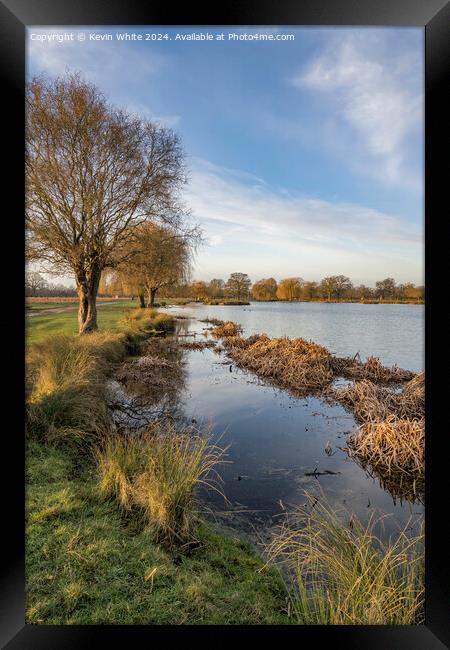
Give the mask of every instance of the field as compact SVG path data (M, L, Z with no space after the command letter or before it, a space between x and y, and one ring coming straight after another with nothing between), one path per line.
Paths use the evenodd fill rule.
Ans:
M59 334L76 334L78 330L77 313L78 307L78 303L69 304L58 302L50 302L46 303L32 303L31 308L34 311L40 311L44 312L34 315L31 313L27 315L26 326L26 337L28 345L45 340L49 336ZM100 330L118 331L120 328L119 322L127 308L136 306L136 302L129 300L118 300L111 304L98 303L98 322ZM64 311L55 312L60 309L64 309Z

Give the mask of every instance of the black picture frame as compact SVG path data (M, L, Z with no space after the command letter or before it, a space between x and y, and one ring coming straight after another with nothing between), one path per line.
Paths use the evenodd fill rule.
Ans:
M157 643L178 633L196 643L203 640L208 644L229 643L231 637L238 636L246 643L259 643L269 634L294 634L297 642L324 648L327 643L348 648L416 649L436 650L450 646L450 578L445 506L449 432L443 407L447 396L445 377L440 377L439 371L445 364L446 341L445 298L447 233L446 192L449 181L445 163L448 146L448 106L445 95L447 74L450 69L450 5L442 0L265 0L229 1L208 7L186 3L175 10L169 3L119 0L3 0L0 4L0 63L2 74L2 103L6 113L3 123L1 152L4 162L2 202L4 245L3 249L4 277L9 278L8 301L0 320L9 393L4 403L9 419L3 430L2 474L3 568L1 585L0 640L8 650L92 647L110 641L135 646L142 640ZM426 519L426 624L422 626L339 626L251 627L220 626L186 627L108 626L25 626L25 540L24 529L25 507L23 416L24 322L23 311L24 261L24 123L25 29L27 25L115 25L303 25L422 26L425 31L425 204L426 348L427 456ZM12 262L4 262L10 250Z

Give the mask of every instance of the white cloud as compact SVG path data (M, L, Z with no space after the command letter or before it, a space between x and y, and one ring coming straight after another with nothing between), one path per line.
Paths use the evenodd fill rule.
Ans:
M338 118L342 118L352 128L369 155L373 167L388 183L404 183L407 158L408 137L421 127L423 119L423 101L420 51L408 49L396 56L392 47L388 58L382 33L368 33L364 39L364 32L352 34L346 30L345 33L332 41L301 73L291 79L291 83L298 88L306 88L322 92ZM353 145L352 154L357 149Z
M201 160L195 160L186 199L195 216L202 223L213 250L207 248L199 255L198 272L204 275L217 275L215 268L219 265L223 272L231 272L230 263L245 265L255 274L263 276L266 272L281 277L290 273L318 277L331 273L345 273L361 281L369 282L391 273L400 281L420 281L422 273L422 233L420 228L394 215L390 215L364 206L348 203L333 203L312 197L296 196L282 189L273 189L253 176L222 168Z
M60 42L54 39L44 41L31 39L31 34L48 35L70 33L76 34L81 32L87 35L91 32L105 33L110 31L114 35L114 29L90 27L74 28L36 28L30 27L27 31L27 64L37 70L41 70L51 75L64 74L67 69L74 70L80 70L88 76L93 81L102 85L118 82L123 84L133 82L142 86L149 79L162 70L165 63L165 58L155 52L149 53L147 50L144 57L138 46L129 42L105 41L82 41L72 40Z

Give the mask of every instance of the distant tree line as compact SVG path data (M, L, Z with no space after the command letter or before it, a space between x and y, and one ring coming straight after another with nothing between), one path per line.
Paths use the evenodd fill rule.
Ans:
M25 297L73 297L77 295L76 290L74 286L66 286L60 283L50 283L37 271L30 271L26 274L25 283Z
M212 279L209 283L202 281L173 285L166 297L183 298L189 298L197 301L218 300L229 298L240 300L271 301L335 301L346 300L366 302L377 301L422 302L425 298L425 286L417 286L412 283L397 284L394 278L386 278L376 282L374 287L370 287L363 284L354 285L348 277L343 275L328 276L319 281L307 281L300 277L292 277L281 279L278 283L273 277L261 279L252 284L247 274L243 273L232 273L227 281L217 278Z

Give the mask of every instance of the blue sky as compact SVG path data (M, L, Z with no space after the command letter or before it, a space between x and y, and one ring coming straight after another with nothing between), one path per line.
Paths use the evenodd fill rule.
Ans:
M313 281L330 274L346 274L356 283L372 284L377 280L391 275L401 282L423 283L423 30L419 28L184 28L28 27L28 75L43 72L54 75L77 69L102 89L112 103L175 128L182 136L191 177L184 198L204 230L207 242L196 257L195 279L227 278L232 271L247 272L253 281L266 277L300 276ZM117 41L116 34L166 33L169 39L159 41ZM274 38L293 33L295 40L228 40L229 31L239 35L270 34ZM214 41L175 40L176 34L184 34L213 33ZM113 41L91 41L92 33L113 36ZM74 34L74 41L58 41L51 35ZM78 42L77 34L83 33L87 39ZM223 32L226 40L215 40ZM35 40L47 35L52 40Z

